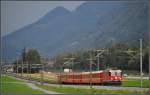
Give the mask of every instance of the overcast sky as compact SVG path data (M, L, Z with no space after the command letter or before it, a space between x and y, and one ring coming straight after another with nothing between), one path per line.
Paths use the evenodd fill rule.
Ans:
M75 10L78 6L84 2L85 1L1 1L1 30L2 36L6 35L18 29L23 27L24 26L32 23L36 21L48 12L52 10L53 9L58 6L62 6L71 11Z

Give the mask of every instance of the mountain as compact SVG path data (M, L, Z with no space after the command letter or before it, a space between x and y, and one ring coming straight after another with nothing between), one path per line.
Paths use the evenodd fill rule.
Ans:
M102 2L94 1L92 2L86 2L79 6L76 10L71 12L66 9L62 7L57 7L48 13L36 22L22 28L6 36L2 37L3 45L3 59L10 60L14 59L20 55L20 52L24 47L29 48L36 48L40 52L41 56L48 57L52 57L58 54L66 52L71 52L79 50L84 50L93 48L108 47L116 43L123 43L135 45L139 45L138 39L143 38L146 45L148 41L148 6L147 2L111 2Z

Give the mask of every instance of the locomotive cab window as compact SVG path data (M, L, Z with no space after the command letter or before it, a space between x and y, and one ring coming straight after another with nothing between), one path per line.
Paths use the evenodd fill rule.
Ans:
M115 72L110 72L111 74L111 76L115 76Z
M109 76L122 76L122 72L119 70L112 70L108 72Z
M117 76L122 76L121 72L117 72Z

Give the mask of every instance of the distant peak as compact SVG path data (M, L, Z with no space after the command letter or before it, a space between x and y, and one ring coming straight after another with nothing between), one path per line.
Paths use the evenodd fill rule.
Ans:
M45 15L45 17L48 17L53 15L56 16L64 14L67 14L71 12L63 7L59 6L60 7L57 7L52 10Z
M53 8L59 10L59 9L63 9L67 10L63 7L61 6L57 6L59 7Z
M57 7L50 11L42 17L39 21L41 23L45 23L50 21L50 20L55 18L59 16L63 16L70 13L70 11L66 9L65 8L60 6L61 7Z
M65 8L61 6L55 8L50 12L60 11L62 11L71 12Z

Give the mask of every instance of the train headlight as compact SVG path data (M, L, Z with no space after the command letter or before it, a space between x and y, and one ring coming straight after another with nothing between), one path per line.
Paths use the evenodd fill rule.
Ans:
M120 80L123 78L119 77L117 78Z
M114 78L117 79L117 77Z

